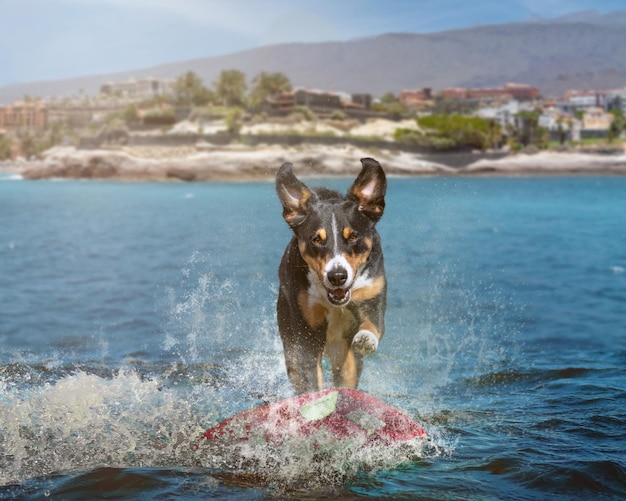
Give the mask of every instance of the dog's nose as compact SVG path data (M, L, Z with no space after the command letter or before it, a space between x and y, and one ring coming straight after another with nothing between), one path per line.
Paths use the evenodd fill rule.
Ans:
M327 273L327 277L330 284L336 287L340 287L340 286L344 285L348 277L348 274L346 270L342 268L335 268Z

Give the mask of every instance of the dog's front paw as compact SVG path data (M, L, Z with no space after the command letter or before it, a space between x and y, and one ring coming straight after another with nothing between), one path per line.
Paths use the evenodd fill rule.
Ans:
M363 354L366 355L370 354L376 351L378 347L378 340L376 336L371 332L367 330L360 330L354 337L352 342L352 346L354 350Z

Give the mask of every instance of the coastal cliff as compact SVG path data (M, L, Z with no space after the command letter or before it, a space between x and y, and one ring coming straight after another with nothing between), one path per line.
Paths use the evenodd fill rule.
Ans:
M462 163L455 157L453 166L445 155L422 155L408 152L372 151L352 146L299 145L295 147L274 146L252 147L239 146L215 148L181 148L149 147L139 148L121 147L105 149L82 150L71 147L58 147L47 150L38 160L15 162L5 166L3 170L16 173L27 179L71 178L76 179L103 179L127 181L238 181L271 179L280 165L290 161L304 176L332 176L353 175L359 168L359 158L373 156L383 164L388 174L412 176L423 175L491 175L626 174L626 154L609 155L572 152L553 152L492 156L477 154L466 154Z

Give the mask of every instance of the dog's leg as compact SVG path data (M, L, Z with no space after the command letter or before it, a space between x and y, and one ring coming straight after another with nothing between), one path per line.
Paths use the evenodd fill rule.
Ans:
M323 377L321 363L322 352L316 353L306 352L300 347L283 343L284 349L286 367L289 380L297 393L300 394L319 391L323 388Z
M321 361L324 343L323 333L310 329L299 314L299 310L293 311L289 310L289 304L281 290L278 300L278 325L282 343L288 377L297 394L319 391L323 388L323 379Z
M358 331L353 339L352 344L352 348L356 351L364 355L368 355L376 351L378 347L378 337L372 331L365 329Z
M361 374L363 358L361 354L354 351L344 339L339 342L326 347L326 353L331 363L333 378L334 387L340 387L357 388Z

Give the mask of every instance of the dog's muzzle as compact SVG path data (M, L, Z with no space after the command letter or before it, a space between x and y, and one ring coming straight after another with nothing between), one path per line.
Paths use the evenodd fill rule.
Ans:
M329 302L335 306L341 306L345 305L350 301L351 297L351 289L336 288L328 290L327 295Z
M345 286L348 279L348 273L344 268L338 267L329 271L326 275L326 280L332 286L327 289L327 296L330 303L336 306L342 306L348 303L351 298L351 293L350 288L342 287Z

